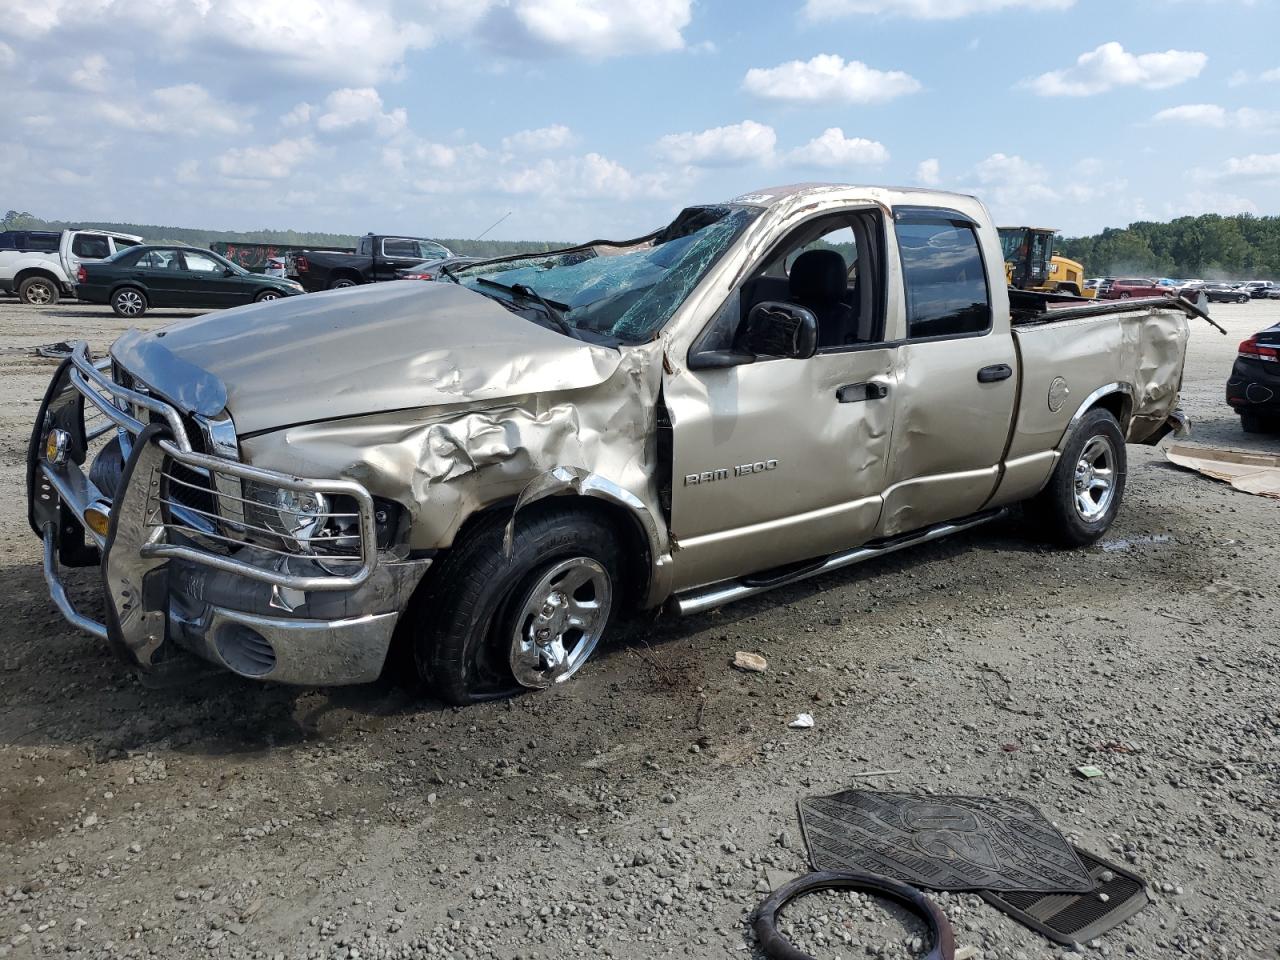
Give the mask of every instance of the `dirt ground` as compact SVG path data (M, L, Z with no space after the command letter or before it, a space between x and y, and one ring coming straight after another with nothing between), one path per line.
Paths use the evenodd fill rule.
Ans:
M796 800L854 785L897 791L1015 796L1033 802L1077 844L1138 871L1152 883L1153 904L1084 950L1106 957L1274 958L1280 950L1280 596L1280 505L1171 467L1156 450L1131 447L1127 499L1115 529L1100 546L1072 553L1047 549L1016 519L692 619L631 626L564 690L459 711L415 699L393 684L330 691L266 686L223 676L172 689L147 689L100 644L63 623L47 596L21 490L28 430L53 364L17 348L82 336L100 350L124 326L106 310L68 303L37 310L0 298L0 539L0 956L320 958L758 957L746 918L773 884L806 868ZM1280 318L1280 303L1214 306L1230 337L1195 323L1183 395L1199 441L1280 452L1280 437L1245 436L1221 396L1238 340ZM795 908L790 928L819 957L912 956L923 946L916 926L869 900L834 896ZM1068 955L974 897L937 896L973 957L1023 959ZM728 666L736 649L764 654L769 671L745 675ZM786 725L800 711L816 718L809 731ZM1105 774L1086 782L1074 771L1091 763ZM153 325L181 314L156 311Z

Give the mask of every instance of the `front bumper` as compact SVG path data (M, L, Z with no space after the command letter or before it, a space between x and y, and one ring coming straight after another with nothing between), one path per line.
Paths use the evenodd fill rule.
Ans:
M396 560L378 557L371 497L353 482L305 480L198 453L190 447L183 416L164 401L114 385L80 344L54 376L37 418L27 459L30 524L44 542L44 572L53 601L72 624L107 642L128 661L145 671L165 668L186 651L246 677L293 684L330 685L366 682L379 676L398 619L431 560ZM241 512L233 523L220 518L204 536L178 522L168 498L176 464L189 471L206 471L212 502L245 505L239 480L350 497L361 507L359 553L340 565L221 535L253 526ZM132 451L112 492L102 490L88 466L91 444L115 426ZM63 585L63 566L97 566L105 615L101 621L77 608ZM46 455L44 438L54 428L69 433L66 456L55 462ZM85 515L110 516L106 533L96 532ZM108 422L86 428L85 409L99 410ZM137 414L146 411L152 422L144 423Z

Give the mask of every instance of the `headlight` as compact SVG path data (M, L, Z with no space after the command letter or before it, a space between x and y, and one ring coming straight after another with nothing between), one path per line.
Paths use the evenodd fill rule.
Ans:
M274 505L279 514L279 520L284 532L303 546L317 534L324 526L329 514L328 500L324 495L316 493L305 493L279 488L276 491Z

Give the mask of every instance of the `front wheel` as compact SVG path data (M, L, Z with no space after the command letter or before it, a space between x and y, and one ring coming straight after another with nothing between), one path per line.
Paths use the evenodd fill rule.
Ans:
M1250 302L1250 297L1243 295L1238 297L1236 302L1241 304Z
M414 599L408 621L419 674L439 698L451 704L465 704L509 696L526 689L543 689L572 678L592 655L619 604L621 588L618 540L609 524L596 513L557 507L532 510L517 517L509 554L504 543L507 516L492 517L447 555Z
M111 306L117 315L127 318L135 318L145 314L148 305L146 296L138 289L131 287L125 287L115 292L111 299Z
M1124 437L1114 416L1105 409L1095 408L1084 416L1071 433L1048 485L1030 504L1030 513L1039 523L1046 538L1066 546L1082 546L1095 542L1110 528L1120 507L1126 483L1127 459Z
M281 294L277 291L272 290L268 290L258 294L255 298L255 302L266 302L275 300L281 298Z
M41 275L24 280L19 286L18 291L19 299L25 304L38 306L51 305L57 303L59 296L58 285L52 280Z

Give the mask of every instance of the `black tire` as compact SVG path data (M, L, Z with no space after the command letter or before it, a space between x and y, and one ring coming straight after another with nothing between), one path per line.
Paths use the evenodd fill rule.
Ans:
M594 512L560 506L534 506L518 516L509 559L504 553L504 535L509 514L502 512L481 522L461 543L450 550L415 595L406 620L419 676L436 696L447 703L461 705L511 696L526 689L517 682L510 665L512 640L527 592L559 563L585 557L603 567L612 583L612 596L602 633L622 603L618 538L603 516Z
M328 286L330 290L347 288L357 285L358 282L348 277L338 277L330 282Z
M255 295L254 302L267 302L279 299L281 299L283 295L275 290L267 290Z
M1280 418L1272 417L1252 411L1242 411L1240 417L1242 430L1246 433L1257 434L1268 434L1276 431L1280 426Z
M1029 515L1037 524L1039 533L1051 542L1070 547L1089 545L1099 539L1111 527L1123 499L1127 469L1127 458L1124 437L1114 416L1106 409L1096 408L1087 413L1075 427L1064 446L1061 457L1047 486L1029 504ZM1078 471L1083 465L1087 450L1097 449L1099 444L1109 449L1111 460L1111 486L1105 509L1100 509L1096 516L1087 516L1078 500ZM1091 501L1098 499L1091 490L1087 495ZM1095 478L1089 473L1090 483Z
M57 303L60 297L60 292L57 282L45 276L32 276L22 281L17 291L21 303L38 306L45 306Z
M1237 298L1236 302L1241 304L1249 302L1251 298L1246 295L1242 295Z
M111 296L111 305L113 310L117 315L128 319L132 319L142 316L148 308L148 301L145 293L140 288L128 286L117 289Z

